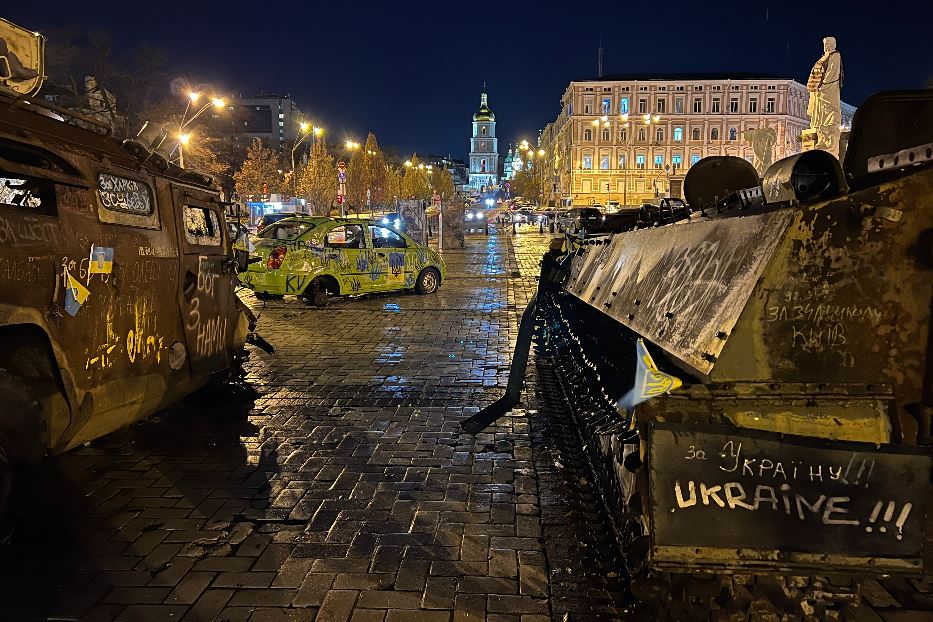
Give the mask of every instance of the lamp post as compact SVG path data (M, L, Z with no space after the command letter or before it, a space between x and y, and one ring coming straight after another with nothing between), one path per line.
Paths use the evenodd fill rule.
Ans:
M304 140L313 135L318 136L323 132L322 128L314 126L306 122L301 122L299 126L300 129L303 134L299 140L295 144L291 150L292 185L293 187L293 196L296 196L297 192L297 176L295 164L295 152Z
M218 109L222 108L225 104L224 98L212 98L212 100L204 104L190 119L186 120L185 119L192 103L196 103L200 97L199 93L191 92L189 95L182 121L178 131L178 142L175 144L179 154L179 166L184 169L184 162L183 147L189 143L190 139L190 133L186 133L185 129L189 126L210 107L213 106Z

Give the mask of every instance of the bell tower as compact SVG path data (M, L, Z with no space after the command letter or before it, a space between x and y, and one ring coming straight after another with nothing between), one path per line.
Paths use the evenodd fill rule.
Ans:
M469 185L471 189L479 191L488 190L498 185L498 161L497 140L495 134L495 116L488 106L488 97L484 81L480 106L473 116L471 145L469 159Z

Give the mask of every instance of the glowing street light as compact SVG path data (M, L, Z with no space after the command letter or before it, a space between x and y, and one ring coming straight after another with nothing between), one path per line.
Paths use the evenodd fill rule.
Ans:
M196 103L200 97L200 93L192 91L188 95L191 102L195 102Z
M538 157L542 157L546 154L545 153L544 149L539 149L537 153Z
M309 124L306 122L302 122L298 125L302 133L307 133L307 132L309 128Z
M297 194L297 177L295 163L295 153L300 144L311 135L318 136L322 130L321 128L315 127L308 122L303 121L299 123L299 129L303 135L295 143L291 150L291 159L292 181L293 196Z
M178 138L181 145L188 145L190 141L191 137L191 133L182 133L184 134L179 134Z
M404 166L409 168L413 166L413 164L410 160L406 160L404 163Z

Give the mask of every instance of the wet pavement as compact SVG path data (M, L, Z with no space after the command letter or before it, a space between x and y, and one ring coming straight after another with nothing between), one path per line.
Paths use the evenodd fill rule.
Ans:
M535 288L539 260L550 238L527 226L522 233L468 237L465 249L444 253L451 276L436 295L398 294L336 300L322 310L295 298L264 303L245 296L260 316L260 333L277 349L273 356L254 349L246 368L248 390L196 396L154 418L53 460L35 485L42 497L38 512L21 526L0 575L0 620L444 620L517 620L528 622L562 617L574 603L587 602L586 587L572 586L551 599L551 577L603 575L602 567L590 567L580 515L572 511L573 493L549 475L542 485L548 507L543 524L538 468L548 469L531 376L525 406L475 438L459 432L458 423L502 395L519 316ZM614 617L613 588L597 580L599 616ZM558 565L549 564L548 552L560 550Z

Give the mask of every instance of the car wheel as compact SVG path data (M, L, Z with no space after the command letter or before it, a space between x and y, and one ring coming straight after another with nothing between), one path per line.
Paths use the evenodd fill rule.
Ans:
M440 275L436 269L432 268L426 268L420 273L416 282L415 290L419 294L424 295L431 294L437 291L440 283Z
M305 298L313 305L319 307L324 307L328 304L330 297L325 285L320 279L315 279L308 287L305 293Z

